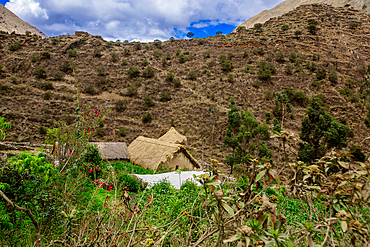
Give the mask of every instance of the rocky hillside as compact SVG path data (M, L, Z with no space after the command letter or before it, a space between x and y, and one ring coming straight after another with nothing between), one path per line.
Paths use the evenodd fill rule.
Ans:
M31 32L28 34L35 34L44 38L48 37L42 32L35 27L26 22L22 20L16 15L8 9L1 4L0 5L0 31L11 33L14 32L17 34L26 34L26 32Z
M271 112L275 104L274 92L281 92L287 87L303 91L306 95L323 94L332 114L338 121L346 122L356 134L349 145L358 144L369 135L369 128L363 123L367 113L366 104L370 103L359 96L359 89L368 70L370 51L370 16L346 7L337 8L326 5L304 5L278 18L273 18L256 29L250 29L224 36L220 35L203 39L177 40L144 44L106 42L100 37L82 33L45 39L34 36L1 34L0 63L3 67L0 82L0 114L12 123L12 129L8 131L7 140L23 142L42 143L45 138L46 129L55 127L58 120L70 124L74 123L74 98L76 89L69 66L72 57L76 67L75 74L82 92L81 98L90 111L115 108L101 125L94 137L95 141L131 141L139 135L157 138L172 126L188 137L188 147L196 158L200 159L203 139L207 157L224 158L226 152L223 146L230 96L234 98L240 109L252 111L261 123L266 121L266 112ZM291 154L296 153L302 117L306 114L306 105L293 101L293 112L284 125L284 129L292 136L288 144L288 150ZM268 66L272 72L271 79L265 77L258 72L262 66ZM268 144L277 154L278 146L277 141L273 140ZM14 49L15 42L19 42L19 49ZM332 79L335 73L337 80ZM364 151L370 151L367 146Z
M358 10L364 13L370 14L370 0L286 0L273 8L269 10L265 10L258 14L252 17L238 26L243 26L247 28L251 28L257 23L264 23L271 18L277 17L287 13L297 7L302 5L317 4L327 4L332 5L336 7L342 7L346 6L352 9ZM235 28L234 32L237 30Z

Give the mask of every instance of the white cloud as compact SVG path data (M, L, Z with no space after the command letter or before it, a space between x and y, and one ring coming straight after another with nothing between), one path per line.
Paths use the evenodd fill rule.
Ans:
M86 31L95 35L99 35L112 40L118 39L125 40L143 40L166 39L177 34L181 31L185 33L187 28L194 22L193 27L200 28L205 28L209 25L224 23L228 24L237 25L243 21L265 9L269 9L283 0L168 0L107 0L103 1L99 0L10 0L5 6L24 20L35 26L48 35L53 36L68 33L73 33L77 30Z
M20 18L24 19L35 18L47 19L49 18L46 12L46 10L40 7L40 3L36 2L33 0L10 0L5 6L13 12L17 14Z

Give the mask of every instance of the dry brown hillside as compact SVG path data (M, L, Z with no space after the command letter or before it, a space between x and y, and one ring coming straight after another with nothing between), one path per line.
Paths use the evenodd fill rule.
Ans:
M119 100L123 100L127 109L123 112L110 112L94 141L125 141L130 142L140 135L157 138L172 126L188 137L188 147L197 159L201 159L201 140L205 138L206 157L212 156L221 159L226 155L223 145L229 107L229 98L233 96L240 109L252 111L261 123L266 121L265 112L272 112L276 91L283 91L284 87L291 87L296 90L302 90L306 95L323 94L331 114L339 121L346 122L355 134L349 145L358 144L365 137L370 136L369 129L364 122L367 111L363 106L370 103L359 98L358 91L368 70L370 51L370 16L348 8L337 8L325 5L307 5L298 8L278 18L274 18L263 24L260 30L249 29L241 32L202 39L180 40L143 44L106 42L100 37L81 33L53 38L41 39L35 36L1 34L0 63L3 67L0 82L0 116L4 116L13 126L6 136L9 141L26 141L42 143L45 138L45 129L55 127L57 121L64 121L70 124L75 120L73 99L76 90L69 74L68 64L72 57L76 65L76 76L83 91L82 98L85 103L91 104L91 110L114 107ZM283 128L295 137L289 140L288 151L295 154L302 120L307 108L293 102L294 110ZM257 72L263 61L277 69L270 80L262 80ZM219 56L224 54L234 67L231 71L222 71ZM141 74L136 78L130 77L128 73L130 66L137 67ZM45 68L46 75L36 79L35 72L39 68ZM10 52L9 45L20 41L20 50ZM329 82L328 72L338 74L338 82ZM151 113L153 120L147 124L142 121L145 113ZM308 31L309 19L317 21L315 30ZM278 145L273 139L268 145L277 153ZM173 72L175 78L173 82L166 80L166 74ZM148 97L153 100L155 106L143 105ZM154 74L142 72L149 66L154 69ZM319 78L318 70L327 72L323 78ZM188 78L191 71L196 75L192 79ZM68 51L76 48L76 54ZM363 147L369 152L369 147ZM283 30L284 23L287 28Z
M370 12L370 0L286 0L273 8L269 10L265 10L258 14L250 18L238 26L244 26L247 28L251 28L257 23L263 23L272 18L280 16L292 10L297 7L302 5L317 4L327 4L332 5L336 7L342 7L347 6L356 10L360 10L362 12L369 14ZM235 28L234 32L237 30Z
M42 38L47 38L47 36L42 32L35 27L26 22L22 20L16 15L8 9L1 4L0 5L0 31L11 33L14 32L17 34L26 34L27 30L30 34L34 34L44 37Z

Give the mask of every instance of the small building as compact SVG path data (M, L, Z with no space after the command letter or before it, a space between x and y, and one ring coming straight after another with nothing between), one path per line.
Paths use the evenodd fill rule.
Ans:
M183 145L179 144L166 142L141 136L140 136L132 142L128 147L128 151L131 163L138 165L142 167L151 169L155 170L162 164L174 169L174 170L187 168L185 169L192 170L200 169L200 165L185 148Z
M103 160L129 160L129 158L127 146L125 142L90 142L91 144L96 145L99 150L100 153Z
M186 144L184 143L188 140L187 139L184 135L182 135L176 131L174 127L171 127L169 131L158 139L159 141L168 142L166 143L181 144Z

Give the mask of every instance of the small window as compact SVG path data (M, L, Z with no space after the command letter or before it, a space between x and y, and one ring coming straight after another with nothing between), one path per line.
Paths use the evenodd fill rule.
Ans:
M178 170L178 165L176 165L175 170Z

